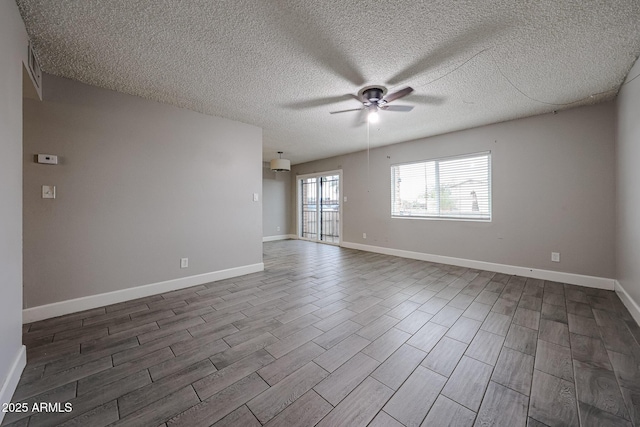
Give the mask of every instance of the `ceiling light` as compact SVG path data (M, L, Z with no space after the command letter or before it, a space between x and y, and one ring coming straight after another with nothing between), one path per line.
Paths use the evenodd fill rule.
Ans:
M379 115L377 111L373 111L368 114L368 119L369 123L377 123L379 120Z
M280 151L278 153L280 158L271 160L270 164L270 168L272 171L279 172L290 171L291 167L290 160L284 159L282 159L282 155L283 153L284 152Z

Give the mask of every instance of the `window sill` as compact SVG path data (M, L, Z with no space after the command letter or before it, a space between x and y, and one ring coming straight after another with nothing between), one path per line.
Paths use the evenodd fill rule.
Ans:
M493 219L468 218L446 217L438 217L416 216L396 216L392 215L391 218L394 219L400 219L421 220L425 220L448 221L453 221L470 222L491 223Z

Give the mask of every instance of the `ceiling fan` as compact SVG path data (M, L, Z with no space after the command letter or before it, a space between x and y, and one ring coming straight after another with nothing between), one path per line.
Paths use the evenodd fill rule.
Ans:
M402 105L388 105L392 102L410 94L413 90L410 86L396 92L386 95L387 89L381 86L369 86L360 90L357 95L350 95L363 104L358 108L329 112L333 114L356 111L367 112L367 117L369 122L374 123L379 120L378 112L381 110L386 111L390 111L407 112L412 110L414 106Z

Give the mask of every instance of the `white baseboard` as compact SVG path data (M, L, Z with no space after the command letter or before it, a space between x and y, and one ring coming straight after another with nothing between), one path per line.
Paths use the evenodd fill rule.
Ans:
M617 279L615 282L615 290L619 297L630 313L638 325L640 325L640 306L627 292Z
M26 346L21 345L4 382L0 391L0 404L11 402L12 397L18 384L21 375L26 364ZM5 413L0 410L0 423L2 423Z
M605 278L569 273L523 267L444 256L410 251L361 244L349 242L342 242L342 247L413 259L477 269L546 280L577 285L608 290L614 290L614 279Z
M274 241L292 239L296 239L297 237L296 236L291 234L286 234L288 235L283 235L267 236L263 237L263 242L267 242Z
M263 271L265 267L263 263L249 265L164 281L111 292L88 296L29 308L23 310L23 323L28 323L72 313L100 307L157 294L185 288L211 282Z

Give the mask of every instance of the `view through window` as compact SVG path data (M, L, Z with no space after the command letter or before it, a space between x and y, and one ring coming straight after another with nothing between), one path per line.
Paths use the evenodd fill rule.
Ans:
M392 204L391 211L393 217L412 217L435 218L467 219L491 221L491 152L485 152L460 156L443 158L411 163L391 165Z

